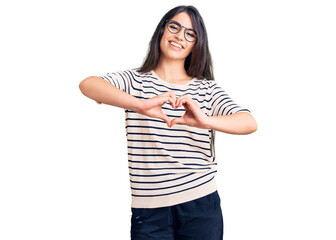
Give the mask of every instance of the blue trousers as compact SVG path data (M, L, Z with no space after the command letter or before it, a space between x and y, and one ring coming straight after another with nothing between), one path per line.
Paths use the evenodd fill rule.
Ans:
M214 193L208 195L192 201L168 207L154 208L132 208L131 229L131 240L223 240L223 219L220 204L220 199L216 190Z

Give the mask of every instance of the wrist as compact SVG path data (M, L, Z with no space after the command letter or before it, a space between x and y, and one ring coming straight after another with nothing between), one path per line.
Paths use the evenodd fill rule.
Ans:
M212 125L213 119L213 117L211 116L206 116L204 126L205 129L212 129L213 123Z
M141 100L137 98L136 98L132 107L130 110L135 111L133 112L141 113L143 106L143 100Z

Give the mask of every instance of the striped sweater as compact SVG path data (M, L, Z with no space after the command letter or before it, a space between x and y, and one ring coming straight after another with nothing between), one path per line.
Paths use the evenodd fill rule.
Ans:
M214 178L217 172L216 168L217 162L215 157L214 144L215 131L210 129L203 129L177 124L171 128L162 120L153 118L125 109L125 122L128 152L128 161L133 208L152 208L170 206L200 198L217 190ZM141 100L148 99L168 91L174 91L176 97L187 95L197 102L207 116L226 115L249 110L239 107L215 81L193 79L186 84L176 84L167 82L159 78L154 71L146 73L141 73L136 70L128 70L108 74L100 77L112 84L119 89ZM183 107L175 109L167 102L162 106L162 110L170 119L181 117L185 111Z

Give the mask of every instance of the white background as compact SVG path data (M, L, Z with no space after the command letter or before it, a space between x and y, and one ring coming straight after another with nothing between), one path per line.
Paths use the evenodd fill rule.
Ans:
M161 17L172 8L180 4L195 5L202 15L207 28L216 79L235 101L251 110L258 123L258 131L250 135L238 136L216 132L216 154L219 162L217 180L218 190L222 200L225 240L336 239L336 194L335 114L336 46L336 9L332 1L289 0L275 1L264 0L206 1L111 1L38 1L27 1L3 1L0 5L0 71L1 137L0 166L0 239L68 240L129 239L130 217L130 196L124 116L124 110L105 105L99 105L82 95L78 87L80 81L89 76L139 67L145 57L149 41Z

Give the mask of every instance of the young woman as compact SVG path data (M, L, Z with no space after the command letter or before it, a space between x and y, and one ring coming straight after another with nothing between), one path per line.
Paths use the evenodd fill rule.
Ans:
M157 240L170 239L190 239L215 240L223 238L223 222L220 201L216 188L215 180L217 159L215 158L214 143L214 132L218 131L234 134L248 134L257 130L256 122L248 110L238 106L214 80L206 30L202 19L197 9L191 6L178 6L165 14L159 23L151 40L148 54L141 68L112 73L102 76L94 76L84 79L80 84L80 89L84 95L96 101L125 109L129 167L132 203L131 239Z

